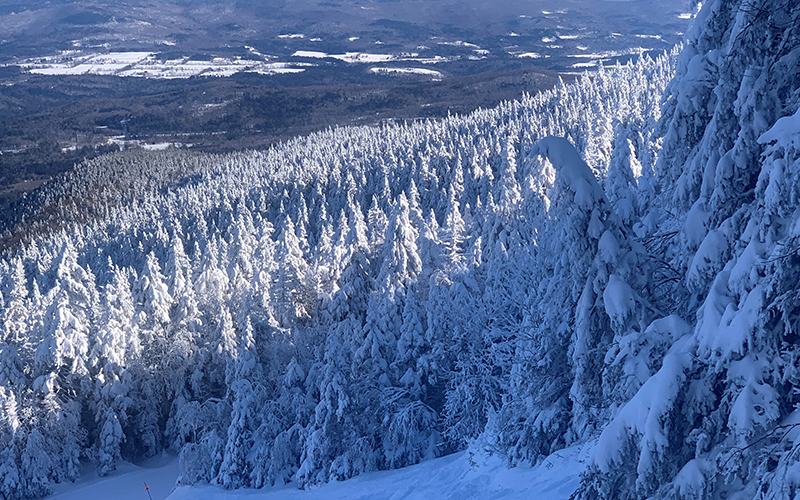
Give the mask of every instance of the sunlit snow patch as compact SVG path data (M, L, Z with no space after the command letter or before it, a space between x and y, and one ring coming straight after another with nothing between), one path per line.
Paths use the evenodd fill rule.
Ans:
M480 48L478 45L463 41L452 41L436 42L440 45L459 47L464 47L476 49Z
M258 50L251 46L245 45L245 50L246 48L250 54L256 55L265 59L269 59L269 56L266 55L258 51Z
M157 143L155 144L143 144L141 147L146 150L155 151L160 151L165 150L175 145L172 143Z
M104 54L94 54L73 56L73 51L64 52L58 56L37 58L24 61L18 65L34 74L53 75L80 75L84 74L103 75L112 75L124 69L150 58L154 54L150 52L115 52Z
M376 54L353 52L349 52L344 54L334 55L328 56L349 63L366 63L385 62L394 60L396 57L390 54Z
M340 60L349 63L367 63L388 62L397 59L396 56L389 54L375 54L355 52L348 52L344 54L328 54L323 52L313 51L297 51L291 55L293 57L312 58L322 59L329 58Z
M565 56L571 58L589 59L606 60L611 58L629 55L639 55L649 50L641 47L635 47L618 51L609 51L594 53L572 54Z
M251 72L268 75L302 72L310 64L294 63L284 63L248 60L237 57L233 58L214 58L209 61L191 60L187 57L169 60L158 60L153 52L115 52L103 54L79 54L72 52L65 52L57 56L24 60L16 64L32 73L47 75L110 75L122 77L134 77L164 79L178 79L199 76L229 76L241 72ZM247 46L248 51L264 58L268 57Z
M303 68L287 67L258 67L247 71L254 73L265 75L295 74L304 72L306 70Z
M404 61L422 64L434 64L452 61L460 59L458 56L450 57L437 56L429 57L421 57L416 53L394 55L396 54L379 54L356 52L347 52L343 54L329 54L324 52L301 50L293 53L292 57L316 59L336 59L350 64L363 63L382 63L396 61Z
M399 59L401 61L405 61L414 62L422 64L436 64L458 60L460 59L460 56L451 57L435 56L431 57L423 58L413 56Z
M315 58L326 58L331 57L327 53L316 51L304 51L300 50L302 51L297 51L292 54L292 57Z
M536 59L545 58L549 56L544 56L541 54L534 52L527 52L523 53L515 54L515 57L520 58L527 58Z
M439 71L421 68L396 68L374 67L369 70L373 74L394 75L419 75L431 77L435 81L441 81L444 75Z

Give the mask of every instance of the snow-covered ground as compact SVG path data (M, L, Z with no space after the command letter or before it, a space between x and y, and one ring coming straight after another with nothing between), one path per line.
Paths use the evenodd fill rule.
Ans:
M89 469L82 471L82 477L75 483L60 484L54 487L54 494L48 500L99 500L103 499L124 500L149 500L145 486L149 487L152 500L164 500L175 488L175 484L178 473L178 466L176 456L164 455L150 460L139 466L128 463L120 463L116 471L106 478L99 478L93 470Z
M396 60L397 56L390 54L375 54L355 52L348 52L344 54L329 54L317 51L301 51L303 50L294 52L293 57L311 58L318 59L331 58L340 60L349 63L367 63L386 62Z
M305 68L314 65L306 63L270 62L261 54L247 47L251 53L264 57L264 61L235 58L226 58L216 57L207 61L192 60L187 57L162 61L157 59L154 52L118 52L103 54L80 54L73 52L64 52L56 56L29 59L19 62L19 66L35 74L56 75L81 75L86 74L165 79L188 78L194 76L228 76L241 72L252 72L262 74L282 74L303 72Z
M501 458L462 452L399 470L368 473L346 481L330 483L307 491L299 490L293 485L260 490L247 489L231 491L214 486L192 486L174 487L178 474L177 461L172 457L159 457L140 467L125 463L109 478L101 479L88 472L89 478L70 485L61 485L49 500L96 500L109 498L116 500L148 500L145 483L149 486L153 500L369 500L459 500L508 499L567 500L579 484L579 476L590 453L590 445L575 447L555 453L537 467L522 466L509 469Z
M526 58L539 59L545 57L547 57L535 52L525 52L523 53L515 54L515 57L520 58Z
M385 67L374 67L369 69L371 73L389 75L419 75L431 77L434 80L440 80L443 78L443 74L439 71L421 68L407 68Z
M636 47L618 51L608 51L591 53L569 54L565 57L572 58L591 59L604 61L609 61L613 58L629 55L639 55L645 53L648 49L641 47Z
M238 57L228 58L216 57L207 61L192 60L187 57L168 60L159 60L156 53L148 52L117 52L105 54L84 54L77 51L67 51L54 56L27 59L19 61L15 64L34 74L54 75L109 75L158 79L177 79L198 76L230 76L241 71L269 75L300 73L317 64L302 61L278 62L248 46L245 46L250 53L261 57L265 60L242 59ZM455 60L459 57L421 57L417 54L378 54L358 52L348 52L341 54L330 54L318 51L299 50L292 54L292 58L309 59L334 59L350 64L363 63L370 64L397 61L415 62L421 64L435 64ZM414 70L414 72L425 71L427 75L440 78L442 73L432 70ZM489 52L479 49L474 50L481 57ZM298 38L304 36L297 34L280 36L290 38ZM458 42L459 46L473 46L465 42ZM387 73L399 72L388 68Z

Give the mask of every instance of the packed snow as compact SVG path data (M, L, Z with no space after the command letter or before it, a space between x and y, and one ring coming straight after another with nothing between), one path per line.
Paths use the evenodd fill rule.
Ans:
M591 452L591 443L559 451L547 457L537 467L523 466L509 469L506 462L499 457L489 456L482 453L462 452L398 470L367 473L347 481L330 483L304 491L292 484L258 490L246 489L231 491L215 486L175 486L179 480L177 462L174 457L165 456L150 460L143 467L122 463L117 471L107 478L98 478L90 472L76 483L61 485L56 493L46 500L80 500L110 498L117 500L139 500L146 498L145 483L153 500L248 500L427 500L433 498L444 500L483 500L489 498L501 498L505 500L527 500L534 497L538 500L568 500L579 484L579 477Z
M164 455L147 460L139 466L125 462L121 463L113 474L107 477L101 478L97 476L96 471L90 468L86 469L80 479L74 483L65 483L57 486L53 495L46 498L50 500L98 500L102 499L127 500L165 500L175 491L177 478L179 473L177 460L174 455Z

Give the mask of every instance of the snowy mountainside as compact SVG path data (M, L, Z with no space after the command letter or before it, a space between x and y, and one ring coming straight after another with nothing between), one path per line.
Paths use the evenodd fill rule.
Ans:
M136 460L170 450L179 453L181 483L232 488L290 484L306 488L375 471L404 467L470 447L491 452L512 467L540 463L555 452L597 439L573 499L795 498L799 487L797 446L798 280L800 129L800 6L777 0L712 0L703 4L681 54L602 70L596 76L465 117L390 127L334 129L263 152L220 156L126 153L99 158L82 166L63 190L51 187L30 217L37 230L17 236L20 249L1 260L4 328L0 362L0 490L6 499L47 495L53 483L76 480L81 463L94 462L100 475L111 473L121 459ZM143 197L130 196L142 184L149 186ZM81 185L82 173L97 184Z
M304 486L412 464L457 450L480 435L490 417L502 407L515 360L509 350L519 336L534 277L518 271L537 268L546 255L535 252L536 235L556 220L548 239L568 223L546 209L551 188L561 199L569 196L569 183L533 147L544 136L570 137L594 169L581 161L584 179L599 175L626 161L649 176L655 159L648 135L659 115L659 98L672 73L674 55L608 69L570 85L464 117L399 126L337 129L289 142L268 152L217 156L175 152L125 152L87 161L58 186L51 186L29 201L26 230L6 240L20 248L2 261L4 335L2 352L2 491L6 498L46 496L53 483L76 480L83 462L96 462L99 475L111 473L120 459L139 460L169 449L179 453L183 482L259 487L291 481ZM610 140L616 130L628 137L616 150ZM620 185L634 181L623 172Z

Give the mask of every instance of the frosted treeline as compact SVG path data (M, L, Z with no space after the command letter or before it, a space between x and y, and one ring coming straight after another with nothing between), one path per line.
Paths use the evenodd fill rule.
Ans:
M298 139L264 152L212 156L181 151L116 153L86 162L62 183L32 196L16 215L24 229L2 235L8 249L0 264L0 317L4 318L0 348L0 498L15 499L46 495L54 482L73 481L86 461L108 475L118 462L177 451L184 483L208 482L236 489L294 482L301 487L375 470L401 467L472 446L505 456L510 465L536 462L564 446L599 439L576 498L721 498L738 491L748 498L792 498L800 487L795 406L799 401L800 249L800 6L775 0L705 2L681 52L601 70L574 83L463 117L378 128L340 128Z
M533 314L547 314L550 323L578 302L571 273L586 274L603 224L622 241L622 222L614 223L595 175L604 179L632 222L644 205L632 188L652 177L655 153L650 136L660 112L660 97L674 70L675 54L608 69L545 93L465 117L380 128L342 128L295 140L267 152L212 156L181 151L120 153L89 161L62 183L32 197L22 231L5 234L6 244L21 248L0 263L3 278L2 417L0 484L7 498L46 495L52 482L75 480L83 461L95 462L101 475L111 472L120 459L137 460L169 449L179 453L183 483L209 482L231 487L260 487L294 480L301 486L353 476L365 471L401 467L460 449L481 435L492 415L503 415L527 398L517 383L529 358L522 348L531 338ZM592 188L574 214L569 176L543 156L538 140L546 136L568 137L592 166L575 157ZM565 357L569 335L545 347L558 370L571 370ZM529 445L523 455L532 460L559 443ZM568 425L568 412L555 411L552 425ZM581 437L596 430L588 420L580 425ZM553 282L554 294L538 289L545 278ZM513 435L519 440L530 431L520 426Z

